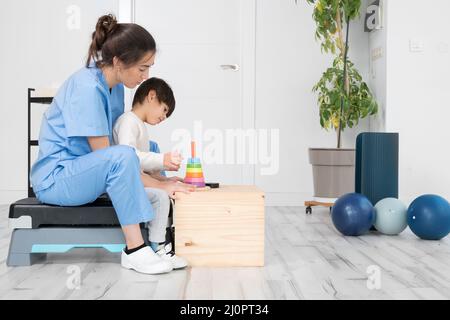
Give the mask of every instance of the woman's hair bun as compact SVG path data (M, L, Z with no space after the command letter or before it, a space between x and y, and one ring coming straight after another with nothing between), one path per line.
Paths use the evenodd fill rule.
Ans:
M117 25L117 20L115 16L111 14L107 14L109 15L104 15L99 18L96 26L96 30L98 31L102 31L107 34L108 34L114 31L114 30Z
M88 65L93 58L95 62L101 59L101 57L99 54L108 38L113 32L118 24L115 16L111 14L107 14L109 15L104 15L99 18L97 22L95 30L92 34L92 42L89 49L87 65Z

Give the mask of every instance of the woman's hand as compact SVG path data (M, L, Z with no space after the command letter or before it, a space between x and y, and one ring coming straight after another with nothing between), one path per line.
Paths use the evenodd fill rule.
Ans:
M164 154L164 169L168 171L178 171L180 167L181 163L183 159L181 155L181 154L176 151L172 152L169 152Z
M184 179L180 177L175 176L171 177L162 176L159 172L156 173L154 172L150 174L151 176L159 181L165 182L169 181L178 182L184 182Z
M147 174L143 172L141 174L141 181L143 182L144 186L144 187L155 188L161 188L161 182L153 177L153 176Z
M184 179L180 177L176 176L172 176L174 177L170 177L165 180L167 181L180 182L184 182Z
M168 181L166 182L162 182L162 184L161 188L166 191L170 198L172 199L176 199L176 195L175 194L176 192L180 192L188 194L191 192L195 191L195 186L188 184L182 183L180 182Z

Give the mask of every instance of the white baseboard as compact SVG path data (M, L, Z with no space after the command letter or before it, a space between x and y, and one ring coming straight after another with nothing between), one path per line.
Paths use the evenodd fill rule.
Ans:
M304 206L304 202L307 201L313 200L312 195L308 193L294 192L282 192L278 193L270 192L265 192L265 205L268 206Z
M0 190L0 205L8 205L16 201L27 197L27 190Z
M277 193L265 192L265 202L266 206L304 206L304 202L312 200L322 202L335 202L329 200L338 200L336 199L322 199L313 197L312 194L299 192L295 193L285 192L281 193ZM399 199L403 201L407 206L418 196L416 195L399 194Z

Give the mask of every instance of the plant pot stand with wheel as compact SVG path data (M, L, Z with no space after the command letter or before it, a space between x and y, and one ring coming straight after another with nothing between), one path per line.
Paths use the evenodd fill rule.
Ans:
M321 202L312 200L310 201L305 201L304 204L306 208L305 211L306 214L312 214L312 207L316 206L329 207L330 212L332 208L332 207L334 204L335 203L327 202Z

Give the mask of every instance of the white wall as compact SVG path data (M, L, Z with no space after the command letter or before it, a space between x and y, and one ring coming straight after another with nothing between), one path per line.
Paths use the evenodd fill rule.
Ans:
M280 167L278 175L268 176L260 175L258 166L256 170L256 184L266 190L267 204L280 205L303 205L303 201L311 199L313 192L312 171L307 152L309 147L328 147L332 148L336 146L336 136L334 132L327 132L320 127L316 95L310 90L320 78L323 72L331 65L333 56L321 54L320 45L314 38L315 26L312 16L313 7L301 0L296 6L294 0L258 0L257 4L256 75L256 128L280 128ZM369 81L369 60L368 35L364 32L362 19L367 5L363 1L361 19L351 24L349 57L353 61L365 80ZM368 120L361 122L357 129L344 131L343 147L354 147L356 134L368 130Z
M377 30L377 29L369 33L369 45L370 67L370 75L368 80L370 84L373 93L378 103L379 109L377 115L376 115L370 119L370 131L383 132L385 131L386 116L387 82L386 68L387 64L387 32L388 28L387 9L387 5L382 5L382 28Z
M86 57L91 34L94 30L96 22L100 15L112 12L117 14L118 0L98 0L94 1L86 0L42 0L38 1L20 0L0 2L0 39L1 43L0 58L0 108L1 112L0 121L0 203L8 203L26 195L27 163L27 87L46 87L60 84L72 73L84 65ZM72 5L76 5L80 10L79 29L69 29L66 25L75 26L73 18L74 11L67 11ZM36 121L33 131L37 132L40 121ZM36 110L43 109L36 105Z
M387 96L386 131L400 132L400 195L407 203L422 194L431 193L439 194L450 200L450 152L449 148L450 134L448 127L450 115L450 97L449 82L450 66L448 12L450 12L450 2L446 0L421 1L417 0L387 0L388 19L387 38ZM411 38L423 43L423 52L410 52L409 47Z

